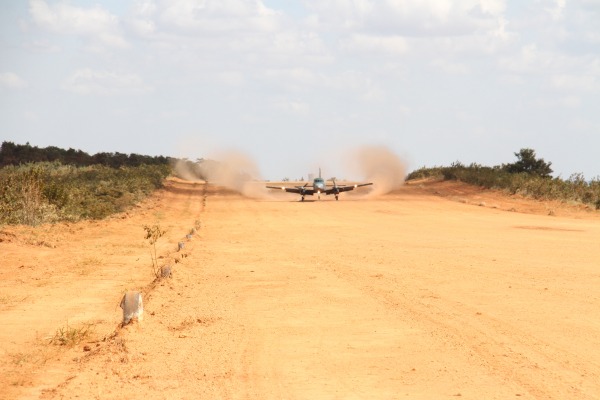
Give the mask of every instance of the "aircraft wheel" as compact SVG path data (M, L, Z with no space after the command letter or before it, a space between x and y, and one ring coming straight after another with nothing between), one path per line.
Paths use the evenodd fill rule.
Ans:
M336 201L340 200L339 199L338 195L335 196Z

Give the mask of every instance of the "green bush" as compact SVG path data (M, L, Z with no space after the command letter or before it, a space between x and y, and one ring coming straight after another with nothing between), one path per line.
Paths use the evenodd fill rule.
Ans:
M167 164L157 165L142 165L135 167L113 168L101 165L78 167L61 164L57 162L44 162L17 166L7 166L0 169L0 224L27 224L32 225L63 220L75 221L81 219L100 219L112 214L123 211L142 199L156 189L161 187L164 179L170 172L170 168Z
M553 171L551 167L552 162L545 162L543 158L536 158L536 154L534 150L529 148L522 148L519 152L514 154L517 158L517 162L502 165L502 169L510 173L520 173L524 172L533 175L537 175L541 177L550 177L550 175Z
M424 166L408 174L405 180L411 180L431 178L442 178L442 171L443 167L438 167L428 168Z
M473 164L466 166L456 161L449 167L422 168L408 175L408 179L416 179L424 177L440 177L446 180L456 180L487 188L504 190L511 194L518 194L539 199L573 201L591 205L600 210L600 176L587 182L582 174L573 174L569 179L565 180L558 178L545 177L540 174L534 174L526 172L512 173L501 167L490 167Z

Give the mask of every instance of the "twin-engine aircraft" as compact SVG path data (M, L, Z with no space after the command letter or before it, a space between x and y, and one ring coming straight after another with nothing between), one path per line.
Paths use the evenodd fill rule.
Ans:
M339 193L353 190L358 187L372 185L372 182L352 185L346 185L338 186L335 181L335 179L332 179L334 185L328 187L325 180L321 176L321 170L319 167L319 177L314 178L312 187L308 186L308 182L302 186L289 187L281 186L282 187L274 186L265 186L270 189L277 189L293 193L301 194L301 201L304 201L306 195L311 195L317 194L319 200L321 194L329 195L334 194L336 200L339 200Z

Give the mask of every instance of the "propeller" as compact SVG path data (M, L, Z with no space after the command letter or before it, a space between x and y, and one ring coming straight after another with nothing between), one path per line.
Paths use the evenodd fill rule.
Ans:
M333 186L333 193L337 194L341 193L340 192L337 185L335 178L332 178Z
M302 186L297 186L295 187L299 189L300 191L301 189L301 194L304 195L306 188L306 187L308 184L308 182L306 183Z

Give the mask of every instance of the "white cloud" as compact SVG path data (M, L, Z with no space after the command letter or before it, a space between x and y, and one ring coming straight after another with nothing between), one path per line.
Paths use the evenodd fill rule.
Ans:
M173 110L163 110L159 113L159 117L165 119L176 119L185 118L189 116L189 112L185 110L177 109Z
M326 62L330 61L327 49L320 36L314 32L298 30L293 27L281 30L275 34L266 36L271 40L273 50L280 54L293 57L303 53L303 59L309 58L313 61L318 62Z
M392 54L404 54L408 49L408 44L406 38L399 36L380 36L360 34L353 34L346 40L342 40L342 47L348 50L363 52L376 52Z
M36 52L41 53L55 53L60 51L60 47L46 39L42 39L40 40L34 40L30 43L26 45L26 47Z
M533 43L522 46L517 53L510 54L500 59L499 62L501 67L506 70L514 73L529 74L535 73L539 74L556 68L558 63L560 63L559 56L551 52L539 48L536 44Z
M516 36L514 33L507 31L507 27L508 23L507 19L503 17L497 17L497 27L489 32L492 36L504 42L507 42Z
M322 83L323 87L329 88L335 91L348 94L354 98L358 98L368 102L385 101L387 91L381 85L381 81L375 77L368 73L361 72L354 70L348 70L346 71L340 71L337 75L332 75L326 78L324 76Z
M463 63L458 62L454 62L450 60L444 59L436 59L431 62L431 65L440 70L446 73L453 75L465 75L469 73L470 69L468 65Z
M74 93L88 95L109 95L132 94L142 94L152 91L151 87L145 84L139 76L134 74L121 74L113 72L103 71L98 71L87 68L78 70L63 82L63 89Z
M89 9L82 8L73 6L65 2L62 2L52 5L43 0L30 0L29 5L30 14L33 20L38 26L51 32L62 34L82 36L95 48L99 46L104 46L122 48L127 47L127 43L120 33L118 18L99 6Z
M480 8L482 12L488 14L497 16L504 13L506 9L506 0L480 0Z
M148 37L156 32L156 25L154 21L150 19L134 18L129 21L130 26L136 34L142 37Z
M158 8L156 4L151 0L137 0L134 4L131 11L131 16L128 20L129 25L137 35L144 37L148 37L155 33L157 28L155 19Z
M273 102L273 107L278 110L291 114L300 115L307 115L310 110L310 105L300 100L295 100L284 99Z
M578 96L572 95L565 95L567 96L549 97L541 97L536 99L533 104L538 107L544 109L562 109L566 108L568 109L572 109L580 107L582 100Z
M402 0L366 1L339 0L331 2L307 1L307 6L313 13L308 19L313 21L312 27L322 33L333 34L339 48L330 47L333 52L339 49L359 57L369 57L374 54L383 57L396 57L400 55L405 60L448 58L456 65L463 62L456 62L454 58L461 53L489 57L504 51L515 42L516 36L511 30L512 26L506 15L506 0Z
M308 7L319 16L319 20L331 26L365 33L382 35L419 36L450 36L470 34L485 29L491 29L495 27L497 18L503 15L506 7L504 1L500 0L392 0L373 2L369 2L365 0L341 0L330 2L324 2L316 0L308 3Z
M15 60L8 60L4 70L25 74L18 66L26 64L29 86L51 87L62 78L62 92L23 90L31 110L45 110L73 100L66 92L97 97L83 104L122 106L109 96L149 94L135 97L137 107L125 108L119 118L102 118L96 125L126 121L144 126L152 121L157 132L185 131L233 138L242 131L272 135L276 132L342 132L361 137L396 140L399 148L433 140L438 131L460 134L482 128L494 132L513 132L545 123L558 130L575 115L583 115L597 126L599 118L592 113L600 92L600 59L597 52L600 41L600 2L596 0L536 0L532 2L493 0L301 0L297 2L265 0L110 0L29 0L21 6L30 10L19 31L22 47L15 43ZM0 75L0 87L25 87L28 82L7 73ZM107 50L129 46L117 54L82 52L72 43L82 43L88 48ZM206 110L201 118L189 108L192 103ZM65 110L65 120L80 110ZM438 154L454 151L441 145ZM5 112L2 119L23 114ZM241 118L222 120L233 113ZM80 115L98 115L92 109ZM303 122L289 126L290 118ZM331 137L323 134L326 147Z
M546 11L551 15L552 19L556 20L560 20L563 18L566 5L566 0L554 0L553 3L552 7L550 7L546 8Z
M256 79L280 85L287 88L303 84L304 77L297 75L291 77L291 81L282 80L274 81L271 72L291 69L311 69L333 63L333 56L319 33L281 13L270 9L259 0L208 0L201 2L195 0L155 1L142 0L136 3L127 18L128 31L143 41L146 51L142 57L153 57L157 64L179 70L176 80L182 83L191 81L238 86Z
M321 84L321 77L310 69L298 67L291 67L289 68L267 69L264 73L264 77L274 82L279 82L289 89L300 90L315 86Z
M133 11L134 14L139 17L153 17L156 13L158 8L156 4L153 0L138 0L134 2Z
M28 83L16 74L11 72L6 72L4 73L0 73L0 87L4 87L14 89L21 89L27 87Z
M223 71L218 73L217 76L218 80L223 84L229 86L238 87L243 85L245 81L242 71L234 71L228 70L230 71Z
M565 73L561 73L553 76L551 81L554 87L569 92L577 92L600 91L600 77L589 74L579 74L577 75Z
M500 59L499 64L503 70L519 75L525 75L534 76L542 81L544 85L564 93L569 93L600 92L600 58L593 56L580 56L543 49L534 44L521 47L520 52Z
M276 30L279 25L279 13L266 7L260 0L245 1L241 0L205 0L200 2L195 0L166 0L161 2L158 8L161 23L167 26L184 32L195 33L199 32L218 33L247 31L270 32Z

